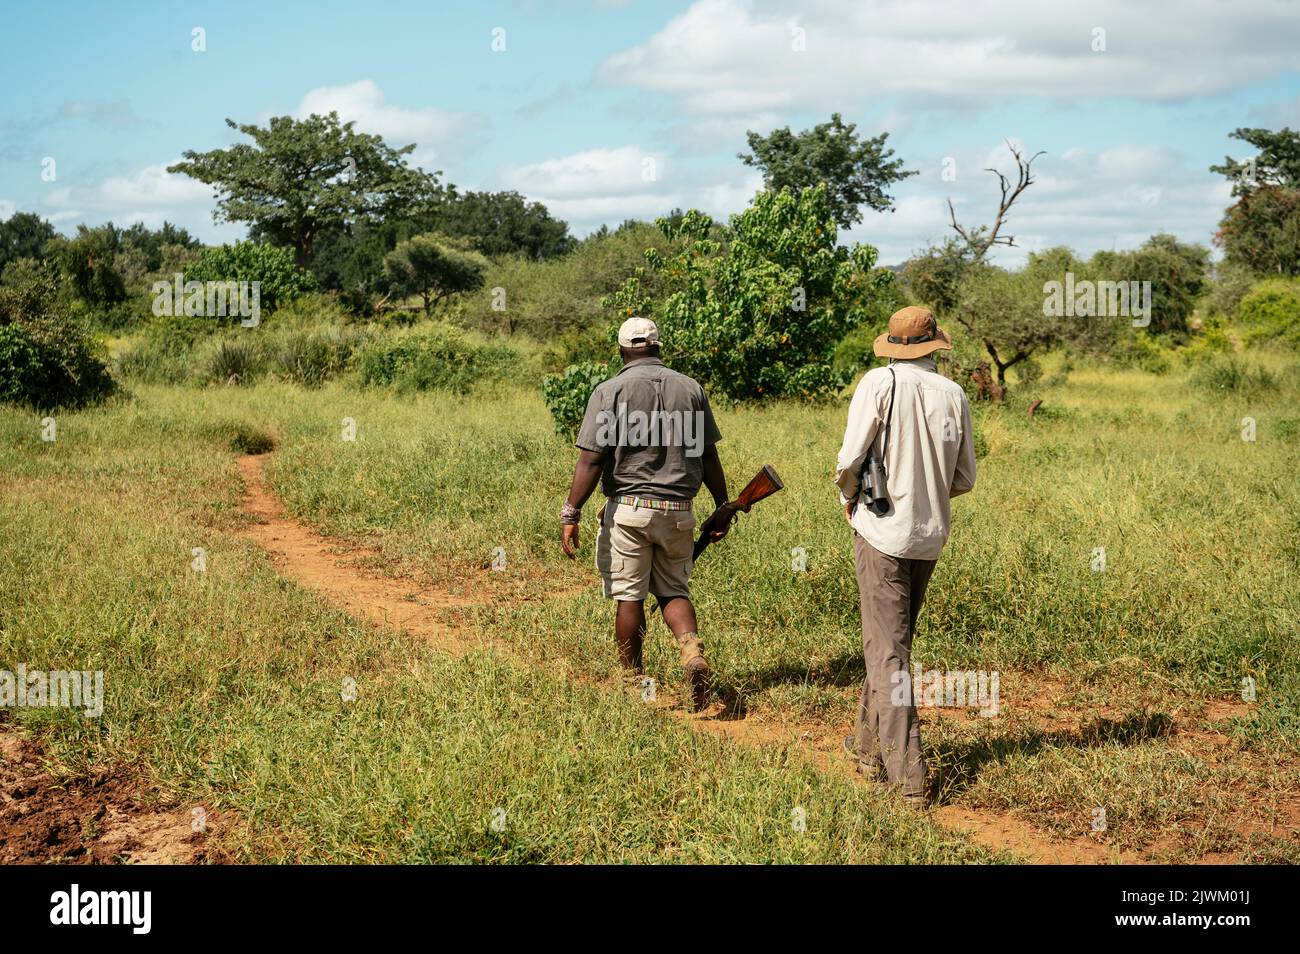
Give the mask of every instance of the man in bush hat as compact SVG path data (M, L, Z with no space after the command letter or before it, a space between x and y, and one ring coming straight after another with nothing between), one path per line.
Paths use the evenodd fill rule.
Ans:
M707 705L710 671L703 653L689 587L696 523L691 504L703 482L719 507L728 500L726 479L715 445L721 437L702 387L695 380L667 368L660 358L659 330L654 322L634 315L622 323L617 340L624 367L612 378L598 385L590 397L576 443L580 451L568 497L561 510L562 550L572 560L578 547L581 509L599 480L607 500L602 508L595 552L605 597L617 601L615 631L622 666L630 676L641 676L645 625L644 600L653 593L681 651L681 660L697 712ZM711 537L719 540L728 532L725 526Z
M838 456L836 478L846 519L853 530L866 674L858 709L855 735L845 739L845 748L855 757L863 777L897 787L910 805L926 805L926 771L909 669L911 644L927 585L950 531L950 498L973 489L976 471L971 410L962 387L937 372L933 351L951 348L951 340L927 308L910 305L890 316L888 331L874 340L875 355L891 359L888 366L873 368L860 381L851 402L844 441Z

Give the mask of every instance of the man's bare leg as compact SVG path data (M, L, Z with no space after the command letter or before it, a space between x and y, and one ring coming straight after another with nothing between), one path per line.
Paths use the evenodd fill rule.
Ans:
M621 665L632 674L640 675L643 671L643 642L646 626L643 601L618 601L617 605L615 629Z
M702 711L708 703L710 671L708 664L703 655L702 644L697 632L698 626L694 606L687 597L667 597L660 603L664 620L676 638L681 651L681 662L691 687L695 711Z

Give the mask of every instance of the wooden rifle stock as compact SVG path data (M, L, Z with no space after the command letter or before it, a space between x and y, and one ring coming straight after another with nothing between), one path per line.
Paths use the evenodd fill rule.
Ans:
M765 465L744 488L734 500L729 501L718 507L700 527L700 534L694 545L693 559L698 559L701 554L711 543L710 534L716 529L725 528L737 513L742 512L748 513L753 505L783 489L783 483L771 465Z

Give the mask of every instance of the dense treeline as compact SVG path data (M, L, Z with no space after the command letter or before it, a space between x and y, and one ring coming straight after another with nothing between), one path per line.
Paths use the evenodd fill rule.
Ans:
M1082 260L1066 246L1029 254L1025 267L1011 271L989 263L988 250L1015 242L1002 228L1009 209L1033 185L1032 161L1013 148L1020 179L1002 178L1002 202L988 226L953 225L953 237L890 269L878 267L874 248L839 244L838 229L861 220L860 208L890 209L889 187L911 175L881 137L863 139L838 117L800 133L749 134L744 162L762 169L767 189L727 224L677 208L653 223L630 220L579 239L543 205L513 192L467 192L405 162L412 146L395 149L331 116L277 117L263 127L229 123L250 141L204 153L191 151L170 170L212 185L217 195L216 220L247 225L248 240L208 249L182 228L82 224L68 237L34 214L18 212L0 226L0 394L42 407L95 399L111 392L110 363L119 379L237 383L270 373L309 385L353 371L359 383L459 387L483 377L571 371L546 386L552 408L575 406L612 356L611 328L627 313L644 313L666 325L670 360L733 400L833 396L871 360L870 343L895 308L923 302L960 333L947 370L979 397L997 397L1037 381L1043 355L1062 350L1070 360L1113 360L1162 371L1180 355L1198 357L1272 341L1295 342L1300 325L1300 134L1241 128L1233 134L1258 152L1213 168L1232 179L1234 198L1214 239L1225 255L1213 265L1208 248L1158 233L1134 251L1102 251ZM257 315L211 308L213 286L255 286ZM268 321L258 337L240 333Z

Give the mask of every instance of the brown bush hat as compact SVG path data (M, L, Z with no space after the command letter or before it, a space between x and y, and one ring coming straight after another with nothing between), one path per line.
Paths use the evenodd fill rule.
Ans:
M889 319L888 332L875 338L873 349L876 356L906 359L921 357L940 349L952 349L950 336L939 327L931 311L923 306L908 306L897 311Z

